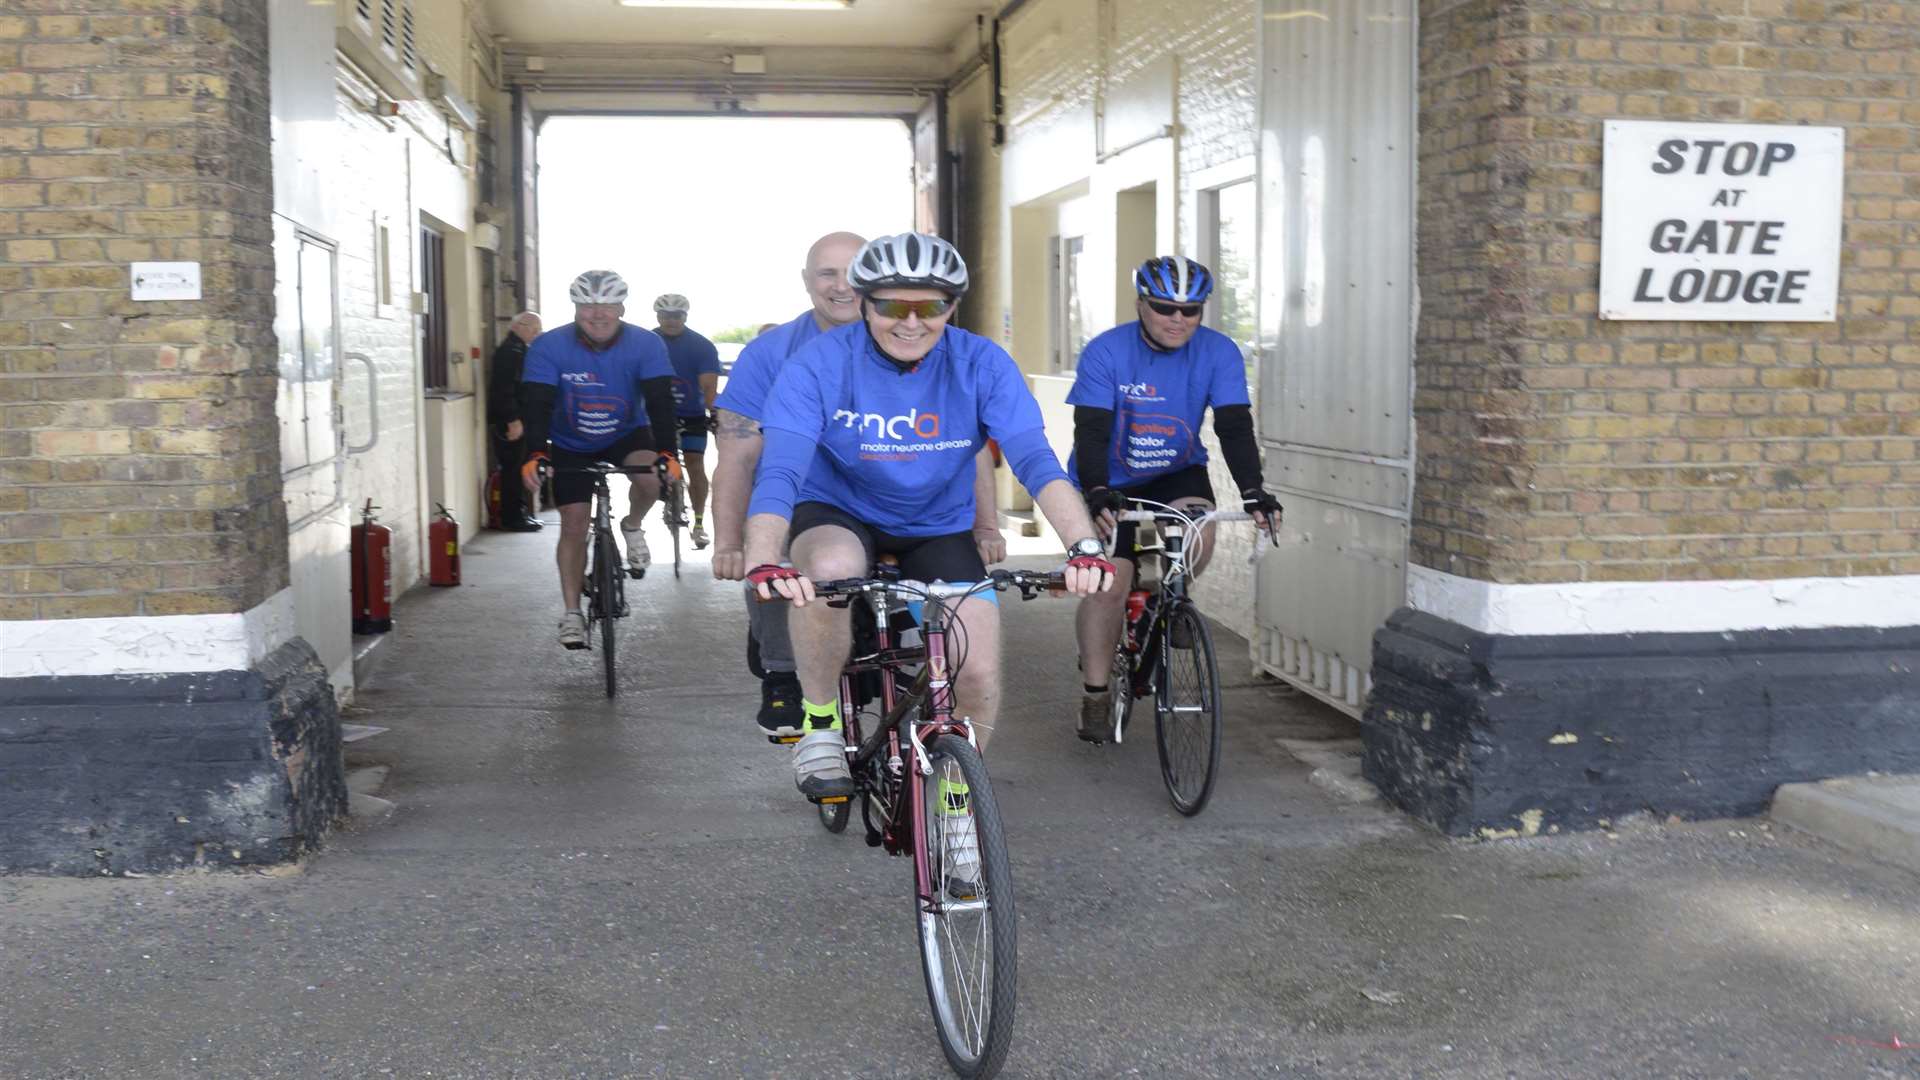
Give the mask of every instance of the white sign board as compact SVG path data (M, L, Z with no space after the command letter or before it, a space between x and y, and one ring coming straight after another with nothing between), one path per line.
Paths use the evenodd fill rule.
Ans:
M1844 129L1835 127L1678 123L1615 120L1605 123L1600 314L1604 319L1720 321L1835 321L1837 310L1844 165Z
M135 301L201 300L201 265L197 262L136 262L131 264L131 299Z

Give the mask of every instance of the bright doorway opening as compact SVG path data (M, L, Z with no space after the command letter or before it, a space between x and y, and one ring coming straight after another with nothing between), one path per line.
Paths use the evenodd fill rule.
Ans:
M688 325L718 343L745 341L763 323L787 321L808 307L799 274L809 245L823 233L844 229L869 237L910 230L914 221L913 148L908 125L892 118L640 117L560 117L546 120L539 138L539 291L548 327L572 318L566 286L582 269L605 268L619 271L633 288L626 321L652 327L651 300L662 293L682 293L690 302Z

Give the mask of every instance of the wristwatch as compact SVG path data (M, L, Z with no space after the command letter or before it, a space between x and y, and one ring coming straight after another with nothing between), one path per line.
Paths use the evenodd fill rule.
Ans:
M1067 551L1069 557L1103 557L1107 554L1104 544L1095 537L1084 537L1070 546Z

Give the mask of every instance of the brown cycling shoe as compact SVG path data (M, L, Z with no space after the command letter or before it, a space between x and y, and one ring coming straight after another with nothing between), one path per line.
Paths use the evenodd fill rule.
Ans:
M1097 745L1104 744L1108 739L1108 728L1112 703L1112 689L1108 689L1094 693L1083 693L1076 733L1081 740Z

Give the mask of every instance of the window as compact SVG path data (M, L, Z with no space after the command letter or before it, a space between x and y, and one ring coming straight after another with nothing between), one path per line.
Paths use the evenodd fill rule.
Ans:
M1053 237L1050 300L1052 336L1051 369L1055 374L1071 371L1089 338L1084 310L1084 236Z
M1255 228L1255 185L1250 178L1201 193L1201 237L1204 248L1200 257L1215 273L1216 285L1213 302L1208 309L1208 325L1239 343L1245 356L1251 359L1256 343L1254 260Z
M449 333L445 278L445 239L438 231L423 227L420 234L421 246L421 283L423 306L419 316L419 331L425 390L432 391L448 389L450 380L448 348Z

